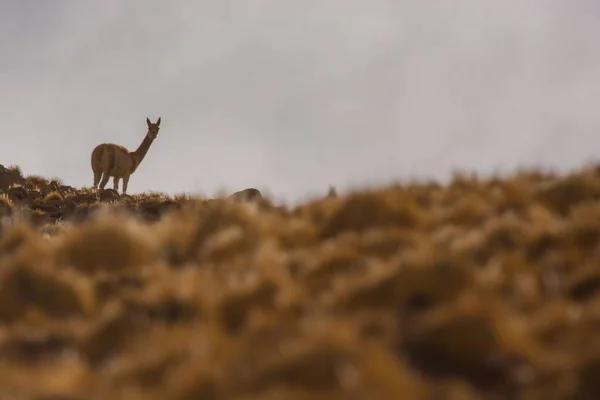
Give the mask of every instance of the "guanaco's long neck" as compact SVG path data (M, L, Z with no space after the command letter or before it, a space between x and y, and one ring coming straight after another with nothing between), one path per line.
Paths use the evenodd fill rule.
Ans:
M153 139L147 134L141 143L135 151L131 153L135 160L136 160L136 164L139 165L146 155L154 139Z

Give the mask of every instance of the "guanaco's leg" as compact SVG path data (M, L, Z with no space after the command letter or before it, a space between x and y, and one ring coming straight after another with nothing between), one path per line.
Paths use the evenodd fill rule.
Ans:
M100 189L104 189L106 185L107 184L110 177L108 174L109 173L104 173L102 179L100 183Z
M123 194L126 194L127 189L130 176L131 175L125 175L123 178L122 188Z
M102 176L102 172L94 172L94 182L93 187L96 188L97 188Z

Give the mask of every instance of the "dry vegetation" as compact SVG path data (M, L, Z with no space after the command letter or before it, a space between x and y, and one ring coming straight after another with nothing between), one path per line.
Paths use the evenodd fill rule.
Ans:
M51 400L56 399L291 399L600 399L600 168L589 167L562 177L533 171L487 180L458 175L449 185L418 183L323 198L290 210L270 205L267 199L258 203L168 197L160 194L121 196L113 190L95 191L79 190L37 177L23 178L20 170L0 168L0 210L3 220L0 240L0 398Z

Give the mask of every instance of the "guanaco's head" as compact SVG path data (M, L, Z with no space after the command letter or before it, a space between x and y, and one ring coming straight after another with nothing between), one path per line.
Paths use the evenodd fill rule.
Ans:
M159 117L156 123L152 123L147 117L146 121L148 126L148 131L147 135L152 139L154 140L158 136L160 124L161 122L161 118Z

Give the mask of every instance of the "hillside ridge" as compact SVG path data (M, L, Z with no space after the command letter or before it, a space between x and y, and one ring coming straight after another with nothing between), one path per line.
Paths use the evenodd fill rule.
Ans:
M0 164L0 216L10 217L18 211L20 218L25 218L36 226L55 223L59 221L70 222L80 222L85 220L96 211L106 206L126 210L146 221L155 221L168 211L180 208L182 204L192 200L206 202L217 200L184 194L172 196L158 192L151 192L131 195L127 194L120 194L117 190L111 189L77 188L63 184L60 179L49 179L36 175L25 176L18 166L5 167ZM251 200L261 203L267 202L256 188L248 188L231 194L227 197L237 201Z

